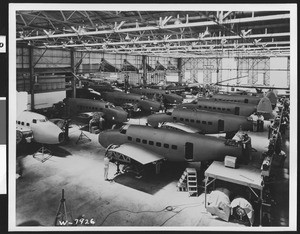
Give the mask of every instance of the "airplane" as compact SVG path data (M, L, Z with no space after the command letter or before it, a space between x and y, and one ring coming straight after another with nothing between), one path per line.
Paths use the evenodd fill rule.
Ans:
M231 94L212 94L214 95L210 98L217 101L240 102L241 103L249 103L257 105L259 102L261 98L261 97L245 95Z
M112 152L113 159L125 164L126 163L131 163L133 159L143 165L165 160L177 162L181 162L185 161L190 162L196 162L214 160L223 160L226 155L238 157L242 156L242 151L241 146L237 145L235 146L227 144L225 139L217 138L193 133L189 133L170 129L154 128L148 126L136 125L125 125L118 130L114 129L107 130L99 133L98 140L101 146L107 149L107 152Z
M203 99L205 98L197 99L195 100L190 103L184 103L179 105L178 104L176 108L185 108L192 109L203 110L222 113L238 115L243 116L249 116L256 111L265 114L263 114L265 118L270 116L272 113L272 108L270 100L266 97L264 97L259 101L258 105L251 104L247 103L231 102L222 101L218 101L211 99Z
M21 142L24 138L28 143L32 141L43 144L58 144L63 142L65 137L64 138L64 133L58 126L51 122L43 115L34 112L28 111L22 111L17 117L16 121L17 139L17 144Z
M107 122L114 124L115 123L119 123L128 122L128 117L127 119L128 114L124 109L118 106L117 107L112 104L111 103L99 100L95 100L79 98L69 98L64 100L64 102L67 108L67 116L74 116L82 113L89 112L99 112L102 114L102 118Z
M167 122L174 122L183 123L189 126L197 128L201 131L202 134L212 134L223 133L232 134L237 132L241 127L243 131L253 130L253 124L252 120L248 117L244 116L240 116L229 114L219 113L207 111L186 109L184 108L176 108L171 112L154 114L147 117L147 123L156 129L160 123Z
M162 105L160 102L153 100L147 98L147 97L137 94L132 93L116 92L104 92L106 93L102 93L103 99L104 101L108 101L115 104L115 105L119 105L121 106L126 104L130 104L132 106L135 112L138 108L143 111L148 112L156 112L162 109Z
M76 88L76 98L82 98L91 99L100 100L102 98L100 93L96 91L91 88ZM71 98L72 96L72 90L67 90L66 93L67 98Z
M161 96L163 97L167 105L168 104L177 104L182 103L183 99L184 98L176 94L174 94L167 90L154 89L146 88L132 88L128 91L130 91L130 93L134 93L147 96L149 98L158 98Z

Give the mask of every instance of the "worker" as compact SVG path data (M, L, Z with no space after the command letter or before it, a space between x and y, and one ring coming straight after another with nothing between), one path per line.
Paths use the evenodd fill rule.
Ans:
M262 114L260 113L258 113L257 118L258 116L257 123L257 131L259 132L263 132L264 124L264 118Z
M110 161L110 157L107 156L107 154L104 158L104 177L105 181L110 181L108 178L109 165Z
M98 127L99 125L99 118L98 121L94 115L93 117L89 122L89 132L92 133L93 131L93 127L96 126Z
M120 168L120 164L119 161L116 161L115 163L117 167L117 171L116 171L115 175L117 175L121 174Z
M253 131L256 132L257 132L257 125L258 117L256 112L254 113L250 116L250 117L253 123Z
M246 164L248 164L251 158L249 157L251 157L250 153L252 145L251 147L251 138L247 135L249 134L244 134L243 139L241 143L242 143L242 162Z

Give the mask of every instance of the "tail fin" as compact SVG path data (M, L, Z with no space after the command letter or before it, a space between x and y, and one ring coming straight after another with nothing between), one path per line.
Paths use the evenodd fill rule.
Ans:
M272 105L270 99L267 97L262 97L257 106L257 112L263 113L267 113L271 114L272 112Z
M26 92L17 92L17 116L22 112L25 110L28 110L28 93Z
M276 94L272 91L269 91L266 95L267 99L268 97L272 105L273 110L274 109L277 103L277 98Z

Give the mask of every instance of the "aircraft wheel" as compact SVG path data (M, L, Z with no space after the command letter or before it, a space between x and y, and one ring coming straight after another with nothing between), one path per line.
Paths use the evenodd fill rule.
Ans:
M23 133L21 131L17 130L16 133L16 141L18 145L23 139Z

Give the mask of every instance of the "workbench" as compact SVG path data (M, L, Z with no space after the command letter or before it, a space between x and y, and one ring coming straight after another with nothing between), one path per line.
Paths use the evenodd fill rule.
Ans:
M207 198L206 200L207 192L207 187L216 180L221 180L241 185L249 187L256 197L260 199L260 226L262 221L262 200L264 183L261 174L261 170L252 166L248 165L240 165L236 168L230 168L224 166L224 162L214 161L208 168L205 172L205 208L207 205ZM260 190L260 195L259 195L252 189L256 189Z

